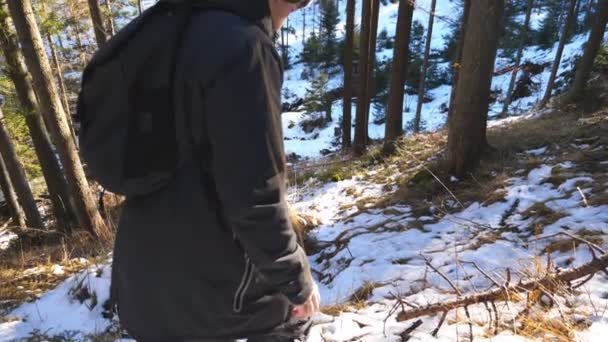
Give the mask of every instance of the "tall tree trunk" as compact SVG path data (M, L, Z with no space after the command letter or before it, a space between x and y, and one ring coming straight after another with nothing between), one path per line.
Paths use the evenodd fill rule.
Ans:
M95 35L97 44L99 48L106 44L107 39L106 33L103 22L103 18L101 12L98 0L88 0L89 9Z
M87 62L86 51L82 41L82 35L80 26L78 22L78 20L74 15L74 28L76 35L76 43L79 54L80 63L83 69L86 66Z
M64 168L71 198L80 226L92 233L103 240L107 241L111 240L111 234L100 215L86 178L63 111L62 106L52 79L52 75L48 60L45 54L41 36L32 9L31 0L8 0L9 7L20 41L28 68L32 73L35 88L40 100L43 113L48 116L49 127Z
M143 7L142 0L138 0L138 5L139 15L141 15L143 11Z
M343 66L344 64L344 80L343 103L342 137L342 146L344 150L351 147L351 133L352 111L353 79L353 61L354 39L354 22L355 8L356 4L355 0L347 0L346 37Z
M393 60L391 71L389 92L388 97L388 107L386 116L385 137L384 150L391 153L394 149L394 143L398 137L403 134L403 112L404 90L406 78L406 72L409 59L409 49L411 34L411 30L414 8L415 3L408 1L401 1L399 5Z
M597 9L590 35L586 44L583 56L579 61L576 70L576 72L572 86L569 92L564 97L563 102L567 103L575 101L582 96L591 73L597 55L603 41L604 34L608 20L608 0L599 0Z
M51 52L51 56L53 60L55 74L59 88L63 106L71 133L74 140L75 145L78 146L76 136L73 125L70 107L67 92L64 81L63 76L63 69L61 64L55 47L51 37L48 33L46 36L49 47Z
M366 99L368 96L367 92L368 90L367 83L369 80L368 73L369 43L370 37L371 15L372 0L363 0L362 7L359 60L359 66L360 90L358 95L356 117L354 143L354 153L357 155L362 155L366 149L367 131L364 126L366 122Z
M18 202L17 197L4 161L0 155L0 186L12 218L15 224L22 228L27 228L26 219L22 210Z
M430 52L433 31L434 21L436 6L436 0L432 0L431 9L429 14L428 29L425 46L425 51L418 89L418 98L414 124L414 132L418 133L420 130L421 112L424 99L425 89L425 83L428 69Z
M0 17L0 44L7 67L7 73L14 84L17 96L25 113L25 121L30 133L34 147L48 190L54 213L60 230L68 231L70 227L70 214L73 218L67 191L67 184L62 172L46 127L38 107L37 99L32 86L32 80L28 74L18 47L17 39L9 21L9 17L5 15ZM0 11L7 13L8 9L6 3L0 6Z
M306 39L306 12L307 8L303 8L302 11L303 22L302 25L302 43L304 46Z
M569 28L571 27L574 20L574 12L576 4L576 0L570 0L570 3L566 23L563 27L558 47L549 80L547 86L545 94L540 104L540 108L545 107L548 103L551 97L553 89L561 61L565 45L567 38Z
M503 107L501 116L505 117L507 113L512 100L512 93L513 93L523 54L523 50L527 40L528 36L529 25L531 17L533 6L533 0L528 0L525 19L523 27L515 63L512 73L508 89L506 94L506 98Z
M478 165L486 145L486 133L487 113L489 106L491 84L500 32L500 26L504 10L504 0L471 0L470 15L466 24L466 29L462 53L461 66L457 87L456 96L454 100L452 117L449 123L447 154L447 168L448 172L460 177L473 170Z
M108 13L107 17L108 35L109 37L113 37L116 33L115 28L115 24L113 15L112 6L111 0L105 0L105 4L107 13Z
M0 108L0 153L4 162L10 178L11 183L13 184L18 201L25 214L27 227L36 228L44 228L44 224L37 207L35 200L28 182L26 174L15 150L8 132L4 125L4 114Z
M467 25L469 17L471 4L471 0L464 0L463 18L460 29L457 47L456 59L453 65L453 73L451 89L450 98L450 103L448 111L448 126L452 116L453 108L453 103L455 98L457 94L457 85L460 73L462 57L463 49L464 42L467 29Z
M370 31L368 66L368 79L366 83L367 85L367 96L365 99L365 108L366 112L365 117L365 145L369 145L369 122L371 98L374 97L377 89L375 81L375 72L376 56L377 36L379 16L380 0L373 0L372 13L372 19Z

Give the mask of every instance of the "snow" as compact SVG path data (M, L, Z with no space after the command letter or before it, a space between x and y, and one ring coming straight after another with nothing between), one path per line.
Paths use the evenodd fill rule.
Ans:
M7 230L4 230L0 229L0 251L8 248L10 244L11 241L17 238L17 235Z
M380 209L353 205L358 201L379 199L389 193L385 184L377 184L358 174L349 179L324 184L313 179L289 188L289 200L295 209L318 218L321 224L310 233L320 248L309 259L319 286L323 305L329 306L348 302L356 291L366 285L374 284L366 307L346 310L335 317L317 314L308 341L400 341L399 335L413 322L397 322L391 309L395 304L394 296L399 295L411 305L423 305L456 298L452 288L442 277L428 268L427 261L442 272L465 294L484 291L492 283L467 262L473 262L498 282L505 282L508 267L513 282L525 277L548 257L543 251L551 242L550 236L560 232L575 234L584 230L595 232L604 238L608 233L608 205L585 206L578 188L587 195L592 195L594 176L578 170L576 164L569 162L551 164L548 157L545 163L529 171L522 171L505 181L503 188L496 191L506 194L502 200L489 204L474 202L446 214L437 208L429 214L417 216L407 203ZM9 314L17 320L0 323L0 341L24 338L34 331L43 331L50 335L72 330L79 332L79 339L88 334L102 332L113 323L102 317L102 303L107 300L111 272L109 264L90 266L87 270L70 278L32 303L25 303ZM599 273L584 288L584 294L569 296L577 313L589 321L589 328L576 332L579 341L597 341L608 329L608 313L603 309L608 303L608 278ZM535 339L514 334L510 329L502 329L497 336L487 335L487 311L483 305L471 305L470 312L476 341L530 341ZM451 311L437 337L440 342L468 337L468 326L463 310ZM557 266L564 268L576 266L591 260L592 254L582 245L569 251L551 252L551 258ZM562 215L554 223L544 225L542 232L534 236L537 218L527 212L534 204L542 204ZM423 317L423 324L413 332L412 341L427 341L440 316ZM515 315L523 309L524 303L513 302L509 304L497 303L500 316L507 327ZM78 284L85 285L96 297L85 299L82 303L75 299L74 292ZM572 176L559 184L547 182L552 175L567 169ZM559 319L559 314L552 308L545 316ZM381 171L378 166L365 171L369 176ZM548 155L548 148L543 147L531 151ZM55 265L51 272L62 272L61 266Z
M510 107L510 112L514 115L518 116L533 108L544 94L557 48L557 41L552 48L543 50L536 46L528 46L524 49L522 62L532 62L547 65L540 74L532 76L532 81L540 85L530 96L514 100ZM334 130L339 127L339 121L342 111L341 101L337 101L332 108L334 120L329 127L319 130L317 139L304 135L289 135L290 140L286 141L286 152L310 158L319 157L322 149L334 150ZM297 57L302 50L302 33L303 10L290 16L290 24L294 29L294 33L289 35L291 68L285 72L284 87L290 95L303 98L310 81L300 79L304 68ZM448 83L433 89L428 89L427 93L433 100L422 105L421 119L426 124L425 131L435 131L444 127L447 119L447 113L442 111L449 103L451 87ZM432 52L438 52L444 47L446 38L449 34L455 19L461 10L454 1L446 0L438 0L433 35L431 43ZM503 101L512 75L507 73L493 77L492 89L499 92L499 100L490 105L488 116L490 120L489 126L508 122L513 118L502 119L494 123L498 114L502 112ZM583 53L582 47L587 38L587 32L575 36L566 44L558 73L558 82L563 79L563 73L571 69L575 58ZM397 18L398 4L381 5L378 32L387 31L389 37L394 37ZM418 0L413 17L426 29L431 0ZM405 94L403 121L406 125L414 119L418 97ZM376 125L370 119L369 132L371 139L380 139L384 137L384 125ZM338 39L344 37L345 27L346 0L340 3L340 22L337 35ZM538 28L543 18L544 14L534 10L530 21L533 28ZM340 69L330 80L331 88L342 86L343 73ZM379 61L392 59L393 52L389 49L376 51L376 57ZM306 8L307 31L305 37L312 35L310 24L313 13L313 5ZM495 70L499 70L513 64L509 59L499 57L496 61ZM356 0L355 25L360 25L361 0ZM451 66L447 61L435 60L439 68L447 69ZM288 113L284 116L283 121L293 121L295 113ZM298 143L299 138L307 138L306 143ZM352 113L357 112L354 105ZM498 56L503 53L499 49ZM283 101L290 101L288 97Z
M440 276L428 269L427 261L440 270L465 294L487 289L492 283L467 262L474 262L496 280L504 282L508 267L515 282L548 256L542 252L552 240L542 238L561 232L575 234L584 230L598 232L604 240L608 232L608 205L586 206L582 194L591 195L595 176L579 171L559 185L547 181L559 169L577 169L574 163L551 163L550 153L554 147L540 146L521 155L543 157L543 164L529 171L519 170L497 191L505 194L504 199L488 205L476 201L461 207L453 200L451 214L433 206L429 213L417 217L407 203L381 209L354 205L363 198L371 203L396 189L366 180L361 175L325 184L312 180L289 188L289 201L295 209L317 217L321 224L310 233L321 249L309 258L319 285L324 306L347 303L355 291L368 284L375 284L365 308L347 310L336 317L317 314L308 341L401 341L400 335L413 321L397 322L391 309L395 304L394 295L400 295L411 305L423 305L456 298L450 285ZM77 330L77 339L106 330L114 323L103 318L103 303L109 298L110 261L70 277L34 302L23 304L8 314L15 319L0 324L0 342L26 338L35 330L51 335ZM328 127L305 134L299 124L306 116L301 112L283 113L283 127L286 152L310 158L318 157L322 149L333 149L336 142L335 131L343 108L340 100L332 105L333 121ZM569 298L579 312L586 313L590 326L574 334L579 341L603 341L608 333L608 277L599 274L583 287L585 294ZM288 36L291 44L292 68L286 71L284 98L303 97L310 82L300 78L304 68L295 58L302 49L302 11L289 19L296 31ZM543 115L543 111L528 111L543 94L551 66L532 79L542 85L531 96L517 100L511 105L517 115L501 119L492 119L487 126L502 125ZM444 127L447 115L440 110L449 102L451 85L442 85L427 92L434 100L423 105L422 118L429 132ZM496 336L487 334L487 310L481 305L470 306L475 341L532 341L505 328ZM468 338L469 328L463 310L454 310L447 315L446 321L436 338L437 342ZM444 46L443 36L448 35L450 20L458 10L451 0L438 0L436 25L432 45L435 52ZM559 267L577 266L592 259L592 254L582 245L570 251L551 253L551 257ZM526 211L536 204L542 204L560 214L560 218L544 226L540 236L533 236L537 218ZM575 57L581 53L586 33L573 38L566 46L559 74L569 69ZM394 36L398 4L389 4L381 7L379 32L386 28L389 36ZM553 60L557 46L543 51L529 45L524 52L524 60L542 64ZM429 341L440 316L422 318L424 324L414 331L411 341ZM505 325L524 307L521 302L498 306ZM426 27L431 0L419 0L413 18ZM404 124L413 119L417 97L406 95L404 101ZM504 96L511 74L493 77L492 87ZM6 248L15 235L3 229L0 233L0 250ZM384 126L370 123L370 138L383 138ZM74 291L84 286L93 296L80 301L75 298ZM338 37L344 34L345 1L340 1L341 20ZM330 89L341 86L342 74L338 72L330 81ZM537 29L544 15L534 11L531 26ZM500 101L490 106L490 119L503 109ZM392 58L392 50L377 51L378 60ZM500 58L496 62L496 70L508 66L511 62ZM58 276L65 272L61 266L55 264L50 271ZM357 0L356 23L360 22L361 0ZM307 21L311 21L313 7L306 9ZM583 143L572 143L575 148L590 148ZM546 315L559 318L554 309ZM366 172L371 175L379 170L372 168ZM145 8L155 0L144 1ZM445 60L440 67L450 67Z

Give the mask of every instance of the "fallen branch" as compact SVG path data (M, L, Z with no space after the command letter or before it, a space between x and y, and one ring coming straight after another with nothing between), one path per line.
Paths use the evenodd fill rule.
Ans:
M437 303L414 309L400 312L397 317L397 321L405 321L411 319L448 311L458 308L480 303L498 301L510 293L518 293L540 289L546 289L555 288L555 283L569 283L573 281L590 275L600 271L606 272L606 268L608 268L608 253L595 258L591 261L576 268L561 271L557 273L550 273L539 279L528 280L514 284L507 284L503 287L475 294L454 300L441 303Z

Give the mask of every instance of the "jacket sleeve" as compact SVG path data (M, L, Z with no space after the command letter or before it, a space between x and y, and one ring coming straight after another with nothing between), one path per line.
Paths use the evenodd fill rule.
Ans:
M285 163L280 112L280 95L282 79L282 71L270 47L258 43L247 46L245 53L228 65L205 91L206 112L213 173L220 203L225 220L258 270L269 280L294 304L301 304L307 300L312 290L312 279L306 255L297 243L296 236L289 219L285 196Z

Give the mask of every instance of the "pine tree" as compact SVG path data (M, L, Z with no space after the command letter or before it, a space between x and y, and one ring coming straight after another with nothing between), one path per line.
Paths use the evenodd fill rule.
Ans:
M423 61L423 65L421 70L418 88L418 96L417 107L415 115L413 131L417 134L420 130L421 114L425 91L425 87L427 74L429 65L429 60L430 50L433 32L436 4L437 0L432 0L431 9L429 14L428 29L426 37L424 58Z
M38 209L24 170L15 150L8 132L4 126L4 114L0 109L0 152L9 176L10 181L13 185L20 207L22 208L26 218L26 223L28 227L43 229L45 227Z
M500 31L500 24L504 7L504 0L470 0L469 14L467 16L467 21L464 25L461 64L456 87L457 91L452 105L453 109L449 123L446 167L448 172L459 177L467 175L471 171L479 164L482 154L487 146L486 133L487 113L489 106L490 90Z
M367 143L367 130L365 126L367 122L366 118L368 105L367 104L368 93L369 71L368 67L369 59L369 53L370 31L372 22L371 18L372 12L372 0L363 0L362 8L361 23L360 46L359 52L360 86L357 102L357 108L355 122L355 135L353 145L355 155L361 155L365 152Z
M585 47L584 53L577 65L576 72L572 86L568 93L564 97L563 102L567 103L575 101L582 96L591 73L593 66L595 60L602 43L608 20L608 0L598 0L596 14L594 17L592 29Z
M527 4L526 15L522 29L518 50L508 89L506 94L506 98L503 107L501 116L505 116L511 103L512 95L523 55L523 50L526 43L528 39L528 33L531 16L534 3L534 0L527 0Z
M310 114L323 113L325 114L325 122L332 122L332 114L331 109L332 101L328 94L329 75L325 73L320 73L311 83L310 87L306 91L304 106L303 106L306 113Z
M395 48L393 52L393 59L388 100L387 114L385 130L385 143L384 148L387 152L391 152L394 148L394 143L398 137L403 134L403 110L404 90L406 77L407 64L409 60L408 56L414 7L414 3L409 1L403 1L399 3L395 44Z
M540 106L541 108L545 106L549 101L552 95L553 89L561 61L566 42L568 35L569 28L572 27L575 21L574 14L576 4L577 0L569 0L569 4L566 22L562 30L554 62L553 63L551 72L547 86L544 97L541 101Z
M543 8L546 14L541 22L541 26L536 36L536 44L540 45L543 48L551 48L557 40L560 29L560 19L563 14L565 9L564 0L552 0L547 2L546 0Z
M32 81L27 71L17 43L17 39L9 21L8 10L6 2L0 6L0 45L7 67L7 74L15 86L16 94L21 105L33 144L47 187L55 216L58 222L58 229L66 231L70 228L69 220L71 213L69 198L67 191L67 184L58 161L55 155L54 149L38 106L38 102L32 85Z
M321 16L319 37L321 41L321 50L320 55L324 68L327 69L335 65L336 65L338 51L337 48L338 45L336 35L336 28L339 21L339 12L336 3L332 0L321 3Z
M49 127L56 147L64 168L71 198L79 225L104 241L110 241L111 234L100 215L90 189L68 126L62 106L54 84L48 60L44 54L42 39L32 9L31 0L8 0L9 9L22 47L26 63L32 74L37 95L40 99L42 111L47 117L46 123Z
M97 44L98 47L102 47L107 42L106 32L103 21L102 12L98 0L88 0L89 9Z
M343 64L344 66L344 81L343 104L342 131L342 147L345 149L351 147L351 133L352 111L353 79L353 67L354 45L354 26L355 0L347 0L347 14L346 31L344 49L345 50L343 54L344 58Z

